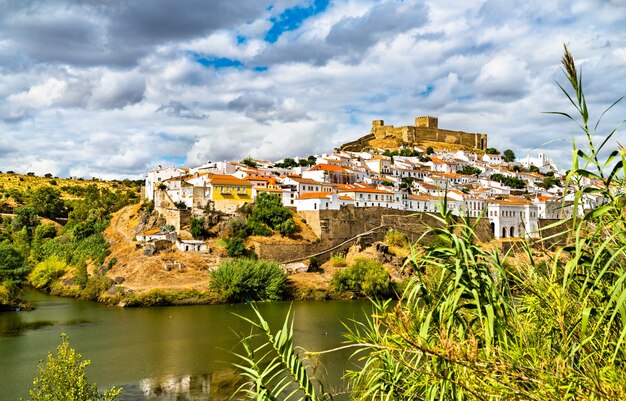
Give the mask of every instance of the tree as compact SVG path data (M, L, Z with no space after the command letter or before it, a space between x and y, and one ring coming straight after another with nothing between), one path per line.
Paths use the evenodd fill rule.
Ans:
M430 147L427 147L426 152L427 155L433 154L434 152L434 150L432 146L428 146Z
M258 166L258 165L255 160L248 156L241 161L241 164L243 164L249 167L253 168L257 168Z
M100 394L96 384L89 384L85 374L85 368L90 364L89 360L82 360L82 356L69 346L69 337L63 333L61 337L62 343L56 348L56 355L49 353L47 357L47 362L40 361L38 368L39 376L34 379L33 386L29 393L32 401L116 401L122 389L111 388Z
M482 170L476 167L467 165L468 166L465 166L461 169L457 171L458 174L471 175L479 175L482 171Z
M9 241L3 241L0 245L0 294L5 295L0 297L0 303L9 304L16 298L23 281L28 273L28 269L24 258L17 248L12 245Z
M33 192L29 204L40 216L51 218L61 216L64 211L64 203L61 197L60 191L48 186L38 188L38 189Z
M497 155L501 153L495 148L487 148L486 153L492 155Z
M505 162L512 162L514 161L516 157L514 152L510 149L508 149L504 151L503 156Z
M22 228L26 227L28 234L29 238L31 238L35 228L40 224L40 219L35 209L29 206L24 206L15 210L15 215L12 224L12 231L17 232L22 230Z
M190 227L190 232L192 235L194 239L203 239L207 237L208 236L208 232L204 225L205 221L204 222L204 218L196 218L192 217L190 223L191 229Z

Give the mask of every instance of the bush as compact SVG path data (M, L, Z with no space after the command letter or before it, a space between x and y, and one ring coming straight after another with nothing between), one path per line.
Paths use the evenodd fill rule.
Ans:
M343 267L347 266L347 262L345 256L341 254L335 254L331 256L330 261L332 266L335 267Z
M109 289L113 285L114 281L106 276L96 275L92 275L88 280L87 284L82 292L82 298L89 300L97 300L101 294Z
M207 237L209 233L208 232L204 225L205 221L204 222L204 218L196 218L192 217L190 223L191 226L190 231L194 239L203 239Z
M382 297L391 295L392 288L388 273L380 262L372 259L362 258L358 258L348 267L338 271L333 274L332 283L333 287L339 292L352 292L361 294L368 297Z
M385 242L390 246L404 247L408 245L408 241L407 236L395 230L391 229L386 233L385 238Z
M62 276L68 271L68 267L67 263L56 256L51 256L51 257L37 264L28 276L29 283L34 287L40 289L48 288L52 283Z
M69 346L69 339L66 335L61 334L62 341L56 350L56 356L49 352L46 363L40 361L38 368L39 375L33 380L33 387L29 393L32 401L115 401L121 390L114 387L101 393L97 390L97 384L88 384L84 369L90 364L90 360L85 360Z
M281 300L286 288L286 274L277 263L262 260L248 259L234 259L222 262L216 270L210 272L210 289L216 298L222 301L233 302L239 302L259 300Z
M247 252L245 247L245 243L243 239L239 238L231 238L225 240L225 247L227 251L228 256L232 257L236 257L245 256Z

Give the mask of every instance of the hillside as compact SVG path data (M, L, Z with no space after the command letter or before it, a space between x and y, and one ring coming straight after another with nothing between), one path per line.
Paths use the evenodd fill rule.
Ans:
M117 181L88 180L84 179L41 177L32 175L28 175L8 173L0 173L0 209L14 208L25 203L28 198L30 193L42 187L50 187L60 191L62 200L74 200L79 198L77 189L95 185L99 188L106 188L112 191L119 190L130 190L138 195L140 186L138 182L129 180Z

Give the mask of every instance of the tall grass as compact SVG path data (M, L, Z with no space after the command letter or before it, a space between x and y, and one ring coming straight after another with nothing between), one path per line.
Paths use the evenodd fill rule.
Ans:
M432 230L438 236L417 263L418 269L398 302L376 301L374 314L363 323L354 323L347 332L348 346L355 348L354 358L360 359L362 369L346 372L352 383L352 398L356 400L611 400L626 399L626 226L624 184L625 151L618 149L608 152L604 150L617 130L610 130L599 145L594 142L603 112L596 124L591 124L580 75L567 48L562 63L568 85L560 87L577 112L577 116L556 112L577 123L587 140L584 147L573 146L572 167L567 177L568 186L574 191L574 217L551 226L560 229L566 242L551 255L549 262L540 261L528 244L524 254L513 257L479 247L473 226L467 221L454 222L444 205L440 218L443 227ZM590 196L602 198L602 205L587 211L584 207L585 199ZM254 365L248 364L248 377L253 378ZM260 392L250 390L248 396L259 398ZM265 327L259 314L257 327ZM312 399L303 394L297 399Z

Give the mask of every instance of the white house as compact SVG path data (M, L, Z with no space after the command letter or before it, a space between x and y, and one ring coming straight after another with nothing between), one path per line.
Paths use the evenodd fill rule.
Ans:
M495 238L522 237L534 237L538 236L538 208L530 201L523 198L514 197L510 197L502 200L488 200L487 215L490 221L491 227Z

